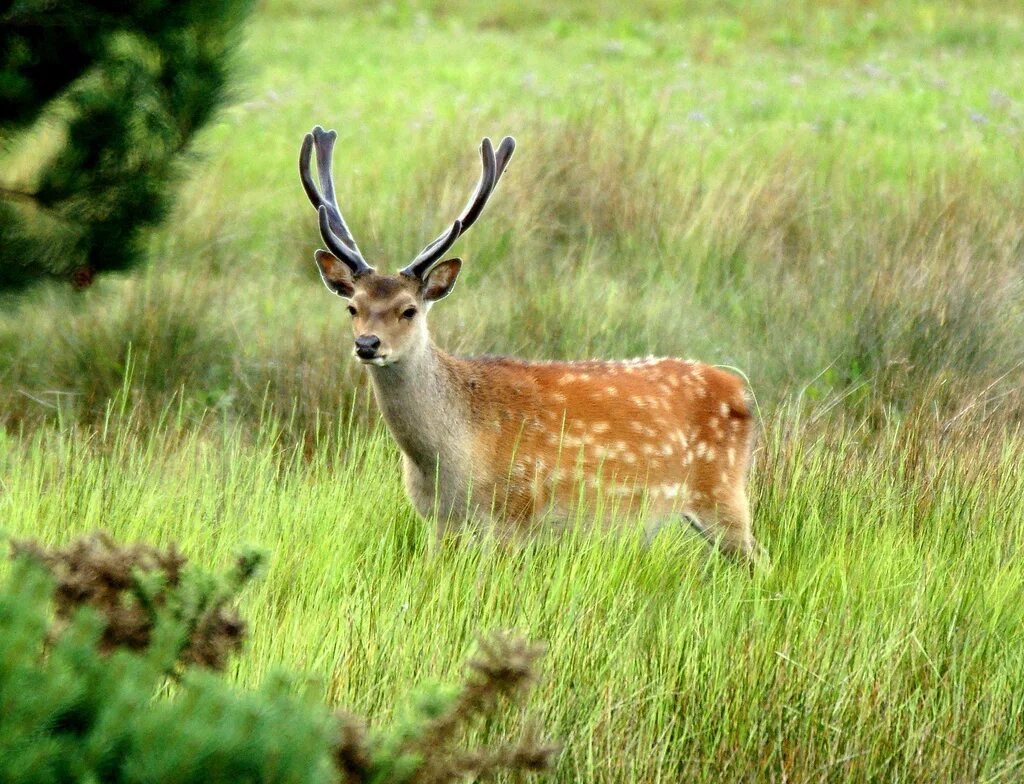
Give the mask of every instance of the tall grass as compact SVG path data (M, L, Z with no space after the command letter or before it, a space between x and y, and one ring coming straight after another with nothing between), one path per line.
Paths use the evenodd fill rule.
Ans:
M766 433L754 484L755 527L774 557L775 568L753 580L715 555L682 527L666 530L646 549L639 534L607 539L586 530L508 550L476 541L430 551L426 530L403 499L395 448L381 430L352 429L320 442L305 457L298 447L284 449L272 426L253 444L230 430L208 437L169 418L139 434L128 418L114 413L106 429L87 437L42 431L4 458L2 511L7 531L55 542L100 526L125 540L174 541L204 560L221 561L242 543L257 542L273 550L269 572L243 608L255 635L234 676L252 685L281 664L306 670L322 682L326 699L386 718L410 683L450 677L479 629L514 628L549 643L545 680L534 699L545 726L567 743L558 781L1018 780L1024 765L1024 648L1020 644L1024 607L1024 452L1020 437L953 434L943 444L907 425L865 447L856 433L791 421Z

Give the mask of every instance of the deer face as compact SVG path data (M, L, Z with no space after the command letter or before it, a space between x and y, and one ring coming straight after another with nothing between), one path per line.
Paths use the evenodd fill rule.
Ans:
M378 366L390 365L427 346L429 340L426 315L431 305L451 292L461 268L461 259L451 259L438 263L422 280L406 274L380 275L372 271L355 275L347 265L326 251L317 251L316 260L325 284L331 291L348 300L347 308L351 318L354 341L353 353L361 362Z
M329 290L349 300L348 309L352 317L356 357L365 363L383 366L400 361L418 348L427 346L429 341L425 316L430 306L450 293L463 263L456 258L439 261L458 238L477 220L508 164L515 148L515 140L506 136L495 150L489 138L484 138L480 147L482 173L474 193L460 215L449 228L424 247L412 262L395 275L379 275L363 257L341 213L336 200L332 172L332 156L337 134L317 126L303 140L299 158L300 179L307 196L317 211L321 237L329 250L316 250L315 257L323 279ZM310 166L314 149L319 187L314 183Z

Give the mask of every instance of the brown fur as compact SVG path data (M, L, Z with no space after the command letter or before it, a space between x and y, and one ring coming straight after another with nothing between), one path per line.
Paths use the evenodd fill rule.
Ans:
M593 504L600 499L616 518L645 511L649 518L660 521L678 514L695 518L704 534L720 539L724 549L749 555L753 550L745 488L753 426L742 381L731 373L701 364L674 359L654 359L629 362L572 362L531 363L510 359L451 360L456 375L462 382L471 424L472 449L479 495L491 496L497 517L507 524L529 527L544 516L567 517L582 503Z

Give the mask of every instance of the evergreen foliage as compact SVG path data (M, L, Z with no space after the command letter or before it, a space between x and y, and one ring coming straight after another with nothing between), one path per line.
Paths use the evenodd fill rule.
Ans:
M518 697L533 681L533 664L540 648L500 635L484 641L461 689L432 687L418 694L411 712L392 727L369 730L366 721L345 713L332 714L299 679L276 674L255 692L238 691L215 674L240 647L246 628L233 609L234 599L259 569L260 555L244 554L226 576L211 575L189 565L173 546L163 551L144 546L120 547L101 534L81 539L61 550L46 550L34 544L16 544L13 568L0 592L0 780L3 784L70 781L163 782L357 782L429 784L489 776L502 770L541 771L551 767L556 749L539 741L535 730L528 729L521 741L474 750L459 749L456 741L476 717L492 717L501 703Z
M139 231L158 222L166 213L171 183L188 144L224 99L230 53L254 0L150 0L129 4L99 0L74 0L57 4L36 0L0 3L0 153L21 147L34 172L23 182L0 181L0 290L17 290L45 277L70 277L77 286L88 285L97 272L126 269L143 258Z

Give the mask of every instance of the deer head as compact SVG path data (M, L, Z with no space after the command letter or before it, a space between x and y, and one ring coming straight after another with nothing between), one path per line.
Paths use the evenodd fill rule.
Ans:
M441 260L457 239L475 223L507 166L516 145L513 137L504 137L495 151L489 138L484 138L480 146L482 173L475 191L460 215L449 228L425 246L406 267L391 275L378 273L363 257L337 205L332 174L332 153L337 134L317 126L303 140L299 160L300 177L307 196L318 212L320 234L328 249L315 251L315 259L323 280L329 290L348 300L348 310L352 318L355 356L362 362L380 366L392 364L429 343L426 314L432 304L448 295L453 289L462 265L458 257ZM315 149L319 187L314 183L310 166L311 154Z

